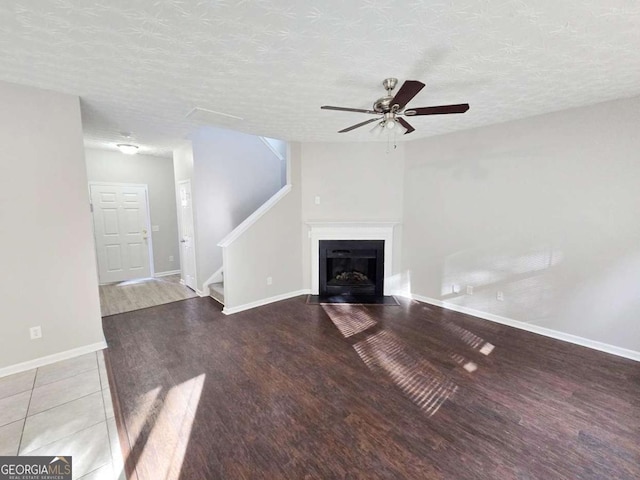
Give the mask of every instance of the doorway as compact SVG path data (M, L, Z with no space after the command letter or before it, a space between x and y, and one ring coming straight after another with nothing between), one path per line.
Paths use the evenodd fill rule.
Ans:
M100 284L106 284L144 278L153 277L152 247L147 185L123 184L89 183L99 278Z

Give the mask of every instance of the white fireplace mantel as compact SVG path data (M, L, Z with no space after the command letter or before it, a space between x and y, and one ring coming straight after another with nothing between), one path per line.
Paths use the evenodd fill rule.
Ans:
M317 295L319 291L319 240L384 240L384 294L390 296L392 271L394 226L400 225L400 222L392 221L330 222L325 221L308 221L304 223L309 227L310 251L311 293Z

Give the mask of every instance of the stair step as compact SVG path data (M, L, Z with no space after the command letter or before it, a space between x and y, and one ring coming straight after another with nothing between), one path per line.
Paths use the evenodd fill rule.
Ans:
M214 299L220 303L224 305L224 284L225 283L222 282L218 283L214 283L209 285L210 296Z

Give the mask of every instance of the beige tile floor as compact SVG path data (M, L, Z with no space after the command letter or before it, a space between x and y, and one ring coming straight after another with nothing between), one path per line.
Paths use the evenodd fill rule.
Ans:
M117 433L111 396L102 351L85 355L21 373L0 378L0 456L25 455L71 455L73 459L73 478L87 480L124 480L123 462Z
M180 283L180 275L171 275L166 277L142 279L100 286L100 298L102 317L150 307L187 299L197 297L195 292Z

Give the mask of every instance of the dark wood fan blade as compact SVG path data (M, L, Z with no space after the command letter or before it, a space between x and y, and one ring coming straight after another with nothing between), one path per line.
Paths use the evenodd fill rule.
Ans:
M410 101L424 88L425 84L421 82L412 80L405 81L400 89L394 97L390 104L393 105L398 105L398 111L402 110L406 105Z
M365 125L376 121L380 121L380 119L378 118L373 118L357 124L351 126L339 131L338 133L345 133Z
M381 112L372 111L374 110L359 109L343 107L331 106L322 106L319 108L323 109L341 111L354 112L372 114L378 114Z
M408 109L403 112L404 115L409 116L429 115L446 114L454 114L463 113L469 110L469 104L457 104L453 105L449 105L428 107L414 108Z
M415 128L410 125L407 121L400 117L397 117L398 122L406 129L405 135L415 131Z

